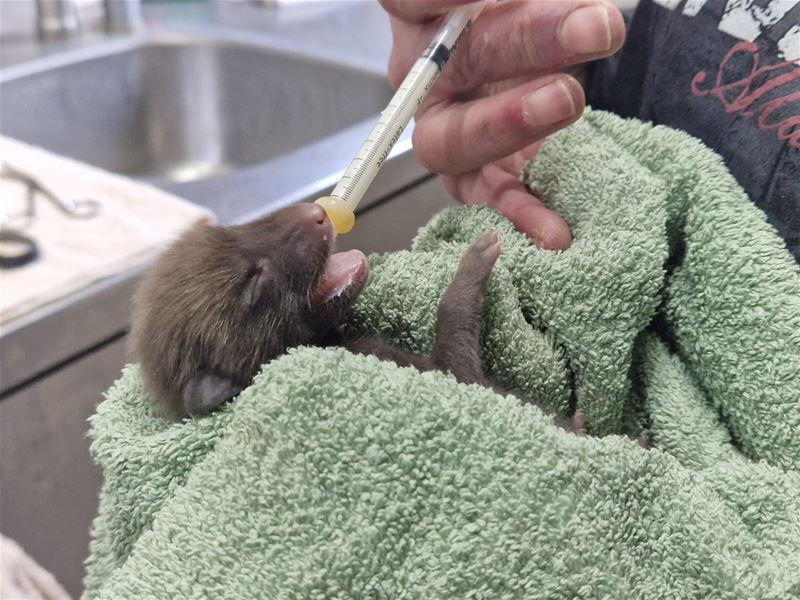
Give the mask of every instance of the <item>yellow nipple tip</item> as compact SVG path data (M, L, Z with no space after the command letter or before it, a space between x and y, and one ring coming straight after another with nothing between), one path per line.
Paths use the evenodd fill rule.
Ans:
M353 228L355 220L355 216L353 212L342 199L334 196L326 196L318 199L314 202L323 208L332 224L335 234L343 234L348 232Z

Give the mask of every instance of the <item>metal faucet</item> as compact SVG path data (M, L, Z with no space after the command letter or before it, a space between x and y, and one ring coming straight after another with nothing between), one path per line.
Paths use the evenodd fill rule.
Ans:
M36 0L37 16L37 28L41 39L63 38L72 37L81 29L75 0ZM141 0L103 0L103 5L106 30L110 32L135 32L141 27L142 21Z
M104 0L105 18L106 27L108 31L119 32L135 32L142 26L142 19L141 0Z
M79 23L75 4L73 0L36 0L37 16L37 28L41 38L46 39L61 37L69 37L75 34L79 29Z

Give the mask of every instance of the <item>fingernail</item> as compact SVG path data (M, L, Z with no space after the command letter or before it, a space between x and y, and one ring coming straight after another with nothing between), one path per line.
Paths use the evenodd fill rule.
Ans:
M568 16L562 24L559 33L559 40L564 48L578 54L590 54L611 50L612 38L609 15L605 6L599 5L594 5L577 9Z
M554 238L556 236L554 231L546 229L540 229L529 235L535 246L545 250L563 250Z
M535 229L535 230L527 232L527 236L532 242L536 247L543 249L549 249L548 241L550 236L548 231L539 229Z
M559 79L531 93L522 100L523 120L533 127L541 128L552 125L571 117L576 113L576 107L571 94L565 83Z

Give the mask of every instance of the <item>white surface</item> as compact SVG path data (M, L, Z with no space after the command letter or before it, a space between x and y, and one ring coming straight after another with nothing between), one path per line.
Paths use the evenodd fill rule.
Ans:
M5 323L47 303L67 295L103 278L135 266L155 256L165 245L195 223L213 221L213 215L208 211L160 190L48 152L3 136L0 140L0 160L35 179L61 197L73 199L93 198L102 204L100 215L90 219L72 219L58 211L50 202L38 194L36 201L36 219L22 232L37 241L40 256L36 261L19 268L0 271L0 323ZM3 179L0 183L0 210L7 214L17 213L23 208L26 195L26 187L15 180Z
M52 575L40 566L29 556L22 549L15 541L0 535L0 598L11 600L17 599L36 600L70 600L70 596Z

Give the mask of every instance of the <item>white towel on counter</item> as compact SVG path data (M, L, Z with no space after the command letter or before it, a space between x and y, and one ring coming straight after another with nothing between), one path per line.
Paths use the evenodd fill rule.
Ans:
M53 576L38 564L13 540L0 534L0 600L70 600L70 596Z
M199 222L214 222L214 216L210 211L153 187L49 152L7 137L0 137L0 160L14 169L29 176L60 197L74 200L89 198L101 203L99 215L88 219L69 218L38 193L36 199L36 217L20 232L34 239L38 246L39 258L23 267L0 270L0 323L4 324L50 302L67 296L103 278L126 271L150 259L186 229ZM13 215L24 210L27 194L27 186L16 180L4 177L0 182L0 213Z

